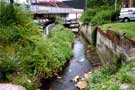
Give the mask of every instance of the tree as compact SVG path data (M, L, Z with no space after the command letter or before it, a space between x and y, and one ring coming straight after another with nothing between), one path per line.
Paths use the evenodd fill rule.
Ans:
M8 25L14 23L16 21L15 12L15 8L13 2L14 4L14 0L10 0L10 4L8 4L2 0L3 1L0 1L1 4L0 9L0 18L1 16L0 20L0 24Z
M90 23L90 22L94 24L102 24L107 23L111 21L116 21L118 17L119 9L121 8L119 8L122 2L122 0L117 0L117 4L115 4L116 0L87 0L87 5L88 9L86 10L85 11L81 17L81 21L85 23ZM114 9L117 7L117 10Z
M115 0L87 0L87 6L90 8L95 8L101 6L106 5L109 6L107 5L112 6L113 6L115 2ZM118 0L118 5L121 4L122 0Z
M93 8L98 7L102 5L111 5L113 2L113 0L87 0L87 3L88 7Z

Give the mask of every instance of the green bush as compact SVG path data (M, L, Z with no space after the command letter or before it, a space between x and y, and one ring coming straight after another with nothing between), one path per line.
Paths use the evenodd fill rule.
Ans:
M88 90L119 90L120 89L119 84L118 82L115 82L115 79L112 79L111 72L110 73L109 69L105 68L102 68L102 69L94 71L88 82Z
M111 20L112 22L117 21L119 20L120 8L119 8L115 11L113 11L111 18Z
M111 22L111 18L112 12L111 10L103 10L99 12L92 18L91 22L93 22L91 23L95 25L96 24L101 25L99 24L104 24L108 22Z
M117 74L118 77L117 77L122 83L126 83L135 84L135 70L133 69L135 66L134 60L133 62L129 63L127 66L125 63Z
M49 37L47 37L44 35L40 33L38 26L33 23L32 17L29 13L24 11L19 7L14 5L14 12L11 12L9 6L10 8L10 5L3 3L3 6L0 7L0 12L2 12L2 14L0 13L1 18L0 19L0 70L0 81L6 81L22 85L28 89L26 90L35 90L35 87L37 87L39 83L40 79L47 78L53 76L53 71L56 70L61 70L62 66L67 62L72 54L73 33L69 30L59 25L58 24ZM9 16L5 17L6 13L4 12L8 12L13 13L15 18L13 18ZM6 22L3 20L7 20Z
M95 15L96 13L96 9L87 9L84 13L83 11L83 15L81 17L81 21L84 23L90 23L90 22Z
M0 1L1 5L0 3L1 7L0 5L0 18L1 16L0 20L0 24L7 25L7 26L15 24L25 25L29 24L32 20L30 13L27 11L22 10L21 7L17 6L13 4L8 4L4 2Z
M123 64L116 73L110 73L112 72L108 67L102 68L99 69L94 71L90 77L88 81L88 90L120 90L120 87L123 83L128 85L130 89L131 88L135 85L135 62L134 60L128 63Z
M0 24L4 24L7 25L12 24L16 21L15 17L15 13L14 6L10 4L7 4L2 1L0 1L0 6L1 4L0 9Z
M63 19L59 18L61 17L56 17L55 24L61 24L62 26L63 22Z
M84 11L84 12L81 17L81 21L84 23L91 23L95 25L98 25L110 22L115 21L119 20L118 19L118 16L120 15L118 15L120 11L119 7L115 12L114 7L115 6L109 5L111 6L107 5L103 5L105 4L101 5L103 4L100 5L96 7L97 8L91 7Z

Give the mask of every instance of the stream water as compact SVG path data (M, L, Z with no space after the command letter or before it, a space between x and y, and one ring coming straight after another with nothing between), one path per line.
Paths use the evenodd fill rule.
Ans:
M81 77L83 77L84 73L86 73L90 71L91 70L91 66L90 62L86 59L85 50L85 45L87 45L83 42L86 42L81 38L83 37L77 36L74 41L73 53L73 57L71 59L69 63L69 65L64 72L62 76L59 76L62 78L58 78L52 81L49 86L49 89L45 89L47 88L45 86L43 90L71 90L75 90L75 83L73 82L72 81L73 78L78 75Z

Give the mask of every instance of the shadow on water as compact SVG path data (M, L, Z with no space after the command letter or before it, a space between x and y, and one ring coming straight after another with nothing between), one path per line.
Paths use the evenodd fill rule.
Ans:
M45 83L43 83L43 87L42 90L75 90L75 83L71 81L74 77L78 75L82 77L83 77L84 73L89 72L91 70L91 66L90 62L86 59L85 50L85 45L87 44L84 44L84 40L81 40L83 39L79 36L77 36L74 41L73 53L73 57L71 59L69 63L69 65L65 70L65 71L61 77L61 78L54 79L50 80L48 80L47 84L49 84L49 87L46 87Z

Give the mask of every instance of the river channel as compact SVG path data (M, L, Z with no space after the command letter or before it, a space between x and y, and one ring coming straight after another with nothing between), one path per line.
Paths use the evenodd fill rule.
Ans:
M70 61L68 66L66 68L64 72L60 77L53 80L52 80L51 84L49 81L48 85L49 83L49 89L48 86L47 88L45 84L45 87L43 83L43 89L41 90L75 90L75 84L72 80L75 76L80 75L78 76L83 77L84 73L86 73L90 71L92 67L90 63L86 58L86 53L85 55L86 50L85 46L86 48L87 44L86 41L81 37L83 36L77 35L76 36L74 41L73 50L73 56Z

